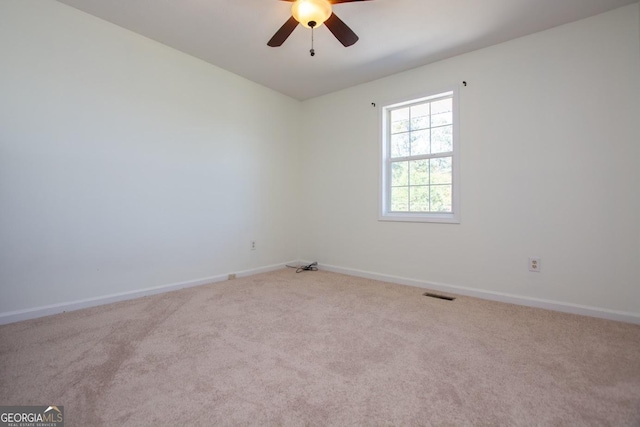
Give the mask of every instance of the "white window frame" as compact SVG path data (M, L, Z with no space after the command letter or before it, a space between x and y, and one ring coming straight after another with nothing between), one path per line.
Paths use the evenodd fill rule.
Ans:
M458 88L447 88L447 89L405 99L398 101L385 103L379 107L380 133L380 156L379 221L421 222L446 223L460 223L460 157L459 116L459 94ZM391 175L390 139L390 111L405 106L451 95L453 102L453 133L452 170L452 213L410 212L394 212L390 211Z

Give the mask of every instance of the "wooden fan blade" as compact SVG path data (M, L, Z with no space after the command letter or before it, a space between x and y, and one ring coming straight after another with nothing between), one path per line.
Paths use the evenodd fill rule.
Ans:
M271 47L277 47L282 45L290 35L297 26L298 22L292 15L285 23L273 36L269 41L267 45Z
M333 12L330 17L324 23L327 27L340 42L346 47L350 46L356 43L359 39L359 37L340 19Z

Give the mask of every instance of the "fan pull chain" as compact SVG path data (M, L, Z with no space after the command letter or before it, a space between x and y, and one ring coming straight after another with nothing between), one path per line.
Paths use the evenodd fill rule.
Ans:
M311 55L312 56L316 56L316 52L314 48L313 47L313 29L316 25L317 24L313 21L311 21L310 20L309 25L311 28L311 50L309 50L309 52Z

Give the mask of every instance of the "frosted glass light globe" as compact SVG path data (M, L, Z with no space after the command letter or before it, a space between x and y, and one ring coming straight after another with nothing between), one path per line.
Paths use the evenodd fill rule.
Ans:
M308 22L315 22L315 29L324 23L331 15L332 11L331 3L327 0L296 0L292 6L292 15L296 20L307 28L311 28Z

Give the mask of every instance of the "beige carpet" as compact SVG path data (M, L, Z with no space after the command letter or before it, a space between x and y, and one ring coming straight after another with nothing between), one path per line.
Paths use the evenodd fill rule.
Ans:
M450 302L421 296L424 290L319 271L299 273L285 270L0 327L0 405L64 405L66 426L223 425L563 425L640 426L640 326L462 297Z

